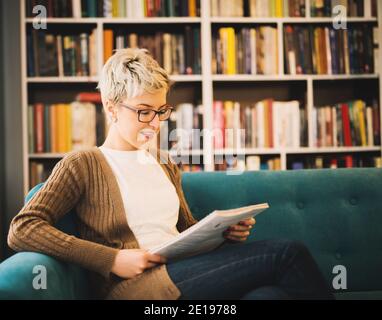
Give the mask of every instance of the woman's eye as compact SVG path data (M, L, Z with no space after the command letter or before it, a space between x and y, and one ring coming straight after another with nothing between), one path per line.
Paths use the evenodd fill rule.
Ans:
M148 115L152 112L150 111L141 111L141 114L146 115Z

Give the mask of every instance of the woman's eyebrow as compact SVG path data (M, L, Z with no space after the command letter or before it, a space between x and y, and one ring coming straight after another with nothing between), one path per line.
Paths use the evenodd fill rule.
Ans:
M138 104L138 106L144 106L148 107L152 109L156 109L154 107L148 104L143 103L139 103L141 104ZM159 110L163 107L167 105L168 104L164 104L157 109Z

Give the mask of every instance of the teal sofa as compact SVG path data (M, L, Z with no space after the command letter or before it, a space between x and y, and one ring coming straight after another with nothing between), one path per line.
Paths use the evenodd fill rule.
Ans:
M247 241L276 238L287 238L303 241L311 251L331 287L333 279L336 275L333 271L334 266L341 265L346 268L347 289L332 290L338 299L382 299L382 169L370 168L354 169L278 171L259 171L245 172L241 175L228 175L224 172L182 173L182 184L189 206L195 217L199 219L215 209L224 209L264 202L269 202L270 208L259 215L253 232ZM27 252L15 254L0 264L0 299L86 299L91 297L88 288L86 271L75 265L68 264L42 254ZM47 268L48 282L46 290L34 290L32 286L33 277L37 275L32 273L34 265L42 265ZM68 233L76 234L72 211L56 226ZM38 185L28 195L26 201L42 186Z

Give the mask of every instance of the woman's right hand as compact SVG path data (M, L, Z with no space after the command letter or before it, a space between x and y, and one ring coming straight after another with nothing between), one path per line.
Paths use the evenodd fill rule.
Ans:
M120 277L126 279L132 278L144 272L146 269L151 268L163 263L167 262L166 258L159 255L150 253L144 249L122 249L117 254L112 267L111 272Z

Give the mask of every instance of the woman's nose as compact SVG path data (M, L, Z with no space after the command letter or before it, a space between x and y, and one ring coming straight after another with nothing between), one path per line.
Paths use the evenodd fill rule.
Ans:
M152 121L149 124L157 130L158 128L159 130L160 125L159 114L156 114Z

